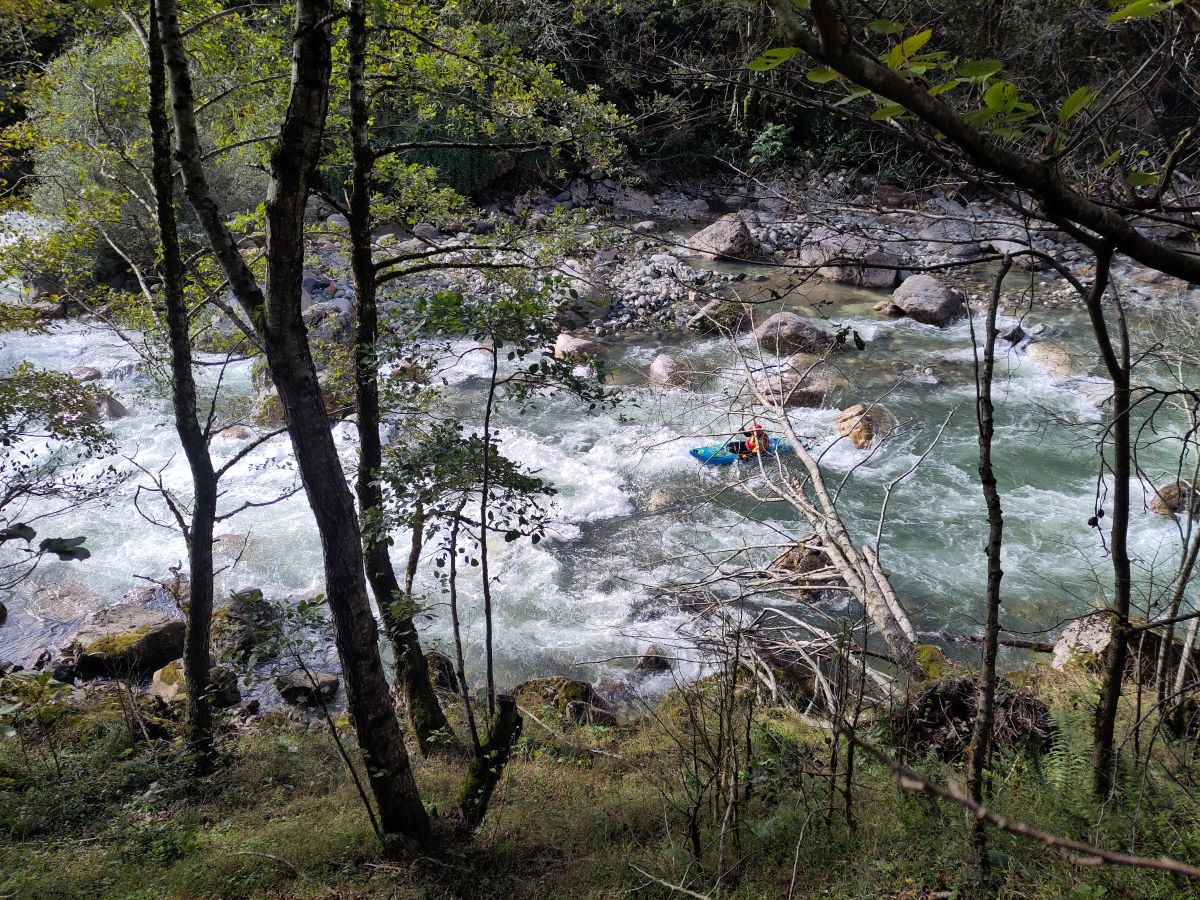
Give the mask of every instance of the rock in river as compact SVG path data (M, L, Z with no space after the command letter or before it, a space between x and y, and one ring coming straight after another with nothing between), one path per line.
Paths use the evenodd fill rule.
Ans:
M823 354L834 345L834 339L832 335L819 326L793 312L783 311L774 314L756 328L754 333L760 347L766 351L782 354L796 352Z
M79 676L85 678L101 676L122 677L137 677L161 667L182 655L185 625L183 621L137 605L125 603L102 609L81 627L68 647L68 652L74 655Z
M964 295L956 289L942 283L932 276L925 274L909 276L894 292L891 300L910 318L919 323L944 328L964 313L966 305Z

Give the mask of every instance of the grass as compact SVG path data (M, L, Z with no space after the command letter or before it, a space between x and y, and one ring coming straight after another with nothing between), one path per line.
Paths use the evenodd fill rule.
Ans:
M250 730L228 730L221 741L222 763L214 775L194 780L169 741L131 743L125 721L109 706L92 710L86 743L72 729L57 736L61 778L38 745L46 735L27 733L24 750L13 740L0 744L0 897L668 897L673 892L642 874L710 896L756 897L881 897L971 896L982 892L964 843L962 814L954 807L895 787L882 769L858 760L851 828L822 771L828 762L827 735L777 708L753 713L753 758L740 775L753 788L742 806L735 875L716 885L714 837L721 807L704 814L705 853L693 860L681 809L694 784L682 747L697 733L675 710L620 728L566 727L547 709L538 716L553 732L529 721L487 818L470 843L459 842L437 857L384 862L350 780L322 726L277 713ZM1157 757L1144 784L1127 772L1125 793L1102 809L1088 795L1086 756L1086 686L1076 691L1057 682L1045 691L1061 729L1055 748L1038 759L1016 755L999 760L992 771L993 806L1004 813L1058 833L1144 854L1200 859L1200 838L1189 759L1179 744ZM993 833L990 846L998 897L1179 897L1195 890L1170 876L1133 870L1079 866L1028 841ZM459 758L414 758L417 780L433 813L451 804L465 766ZM931 777L955 775L930 758L912 763Z

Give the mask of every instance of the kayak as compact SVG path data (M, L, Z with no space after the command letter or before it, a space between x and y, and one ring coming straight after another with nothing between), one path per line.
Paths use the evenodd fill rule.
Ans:
M689 451L692 457L708 465L727 466L739 461L739 455L729 450L727 442L720 444L694 448ZM791 453L792 447L786 441L772 437L769 441L769 448L764 457L770 457L780 454ZM748 456L745 461L750 461L754 458Z

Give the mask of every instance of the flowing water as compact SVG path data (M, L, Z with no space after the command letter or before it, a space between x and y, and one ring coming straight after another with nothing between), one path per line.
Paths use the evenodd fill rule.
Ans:
M525 464L556 487L550 536L539 544L493 542L498 659L502 684L535 674L574 673L597 680L630 681L633 662L651 641L670 643L688 618L657 598L656 585L702 575L720 549L774 545L805 531L796 515L781 504L759 503L739 486L736 471L699 468L686 450L741 428L749 414L739 396L735 352L720 338L639 336L611 342L609 357L614 382L624 385L625 402L615 414L591 412L565 397L541 401L522 415L502 403L498 415L502 453ZM834 408L792 410L792 424L822 452L833 483L848 474L842 497L843 512L857 537L873 536L884 489L929 450L923 465L893 490L880 553L919 630L972 634L982 616L984 515L978 482L970 331L966 319L944 330L881 318L870 310L880 293L819 283L790 296L787 304L822 315L859 331L868 348L838 358L847 385L835 397L840 406L881 399L903 425L898 434L873 455L833 438ZM1103 535L1086 524L1106 483L1097 477L1096 441L1104 416L1086 382L1061 382L1002 342L998 373L998 472L1006 521L1003 625L1012 633L1056 631L1055 624L1098 603L1107 582ZM133 474L124 486L55 526L56 533L85 535L93 557L82 563L47 562L9 599L9 622L0 629L0 658L27 662L45 647L60 645L94 604L114 603L143 576L157 579L186 558L181 536L138 515L131 502L144 476ZM277 600L321 589L320 546L302 493L282 502L241 513L217 530L249 537L240 560L218 578L220 591L254 585ZM169 403L143 379L103 381L132 413L112 426L123 454L185 496L189 476L171 424ZM62 371L85 363L108 373L135 357L128 347L104 327L69 321L42 335L0 334L0 372L23 360ZM286 435L255 449L226 479L224 505L271 499L296 483ZM1166 578L1178 554L1178 523L1141 509L1136 501L1131 540L1142 584ZM1025 322L1045 324L1045 338L1086 355L1089 341L1085 318L1077 308L1033 313ZM645 373L655 355L665 350L707 375L695 391L647 387ZM449 649L449 622L442 589L427 558L416 585L432 604L423 628L425 644ZM482 391L486 354L467 352L450 375L451 389L477 400ZM469 570L462 585L468 644L478 651L482 637L477 570ZM65 580L86 584L97 598L80 603L36 601L35 588ZM1151 480L1167 480L1179 448L1167 439L1141 461ZM249 363L238 363L225 374L225 391L250 395ZM353 456L353 428L342 424L334 429L348 461ZM219 437L212 445L219 462L245 442ZM1143 332L1159 313L1149 304L1134 315ZM930 445L946 417L953 416L936 446ZM146 512L164 512L143 493ZM774 551L764 548L749 555L768 560ZM396 547L408 547L408 534L396 534Z

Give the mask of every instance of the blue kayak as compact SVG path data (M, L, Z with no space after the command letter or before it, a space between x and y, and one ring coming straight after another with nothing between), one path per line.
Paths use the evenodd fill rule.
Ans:
M689 451L692 457L708 465L727 466L739 461L742 457L728 448L729 441L721 444L695 448ZM786 441L772 437L769 441L769 451L763 456L768 457L791 452L793 448ZM747 455L743 459L750 462L755 457Z

